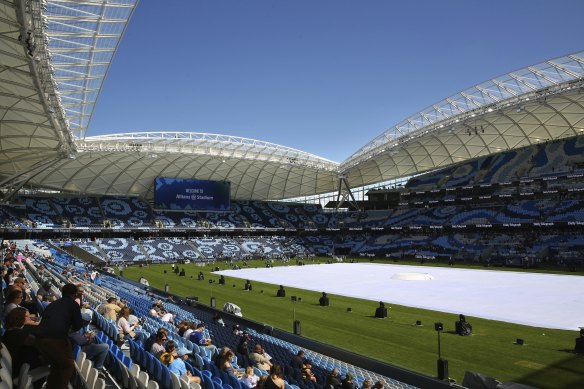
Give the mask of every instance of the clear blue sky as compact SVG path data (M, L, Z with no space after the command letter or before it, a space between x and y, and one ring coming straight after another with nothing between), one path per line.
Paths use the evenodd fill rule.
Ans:
M408 116L454 93L504 73L573 52L584 50L583 27L584 1L494 0L411 1L369 0L141 0L114 59L95 110L87 135L142 131L191 131L227 134L264 140L303 150L340 162L377 135Z

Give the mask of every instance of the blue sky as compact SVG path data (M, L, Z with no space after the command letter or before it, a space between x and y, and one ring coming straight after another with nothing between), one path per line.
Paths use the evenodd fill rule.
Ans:
M552 58L584 50L581 16L584 12L584 0L529 1L507 0L398 1L382 0L204 0L141 0L114 59L97 104L87 135L142 131L191 131L227 134L264 140L303 150L340 162L383 131L410 115L450 95L504 73Z

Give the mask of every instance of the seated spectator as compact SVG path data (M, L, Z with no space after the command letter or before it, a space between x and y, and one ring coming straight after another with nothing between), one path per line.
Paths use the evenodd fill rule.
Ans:
M138 323L130 324L128 321L130 314L130 308L126 307L121 308L119 312L119 318L117 322L119 341L123 342L125 339L129 338L139 340L141 335L136 333L135 330L138 326Z
M84 314L88 314L90 319L89 318L89 322L91 322L93 317L93 311L90 306L88 302L83 302L81 306L81 311L82 315Z
M273 365L270 369L270 373L265 380L263 384L263 389L285 389L285 382L282 373L280 365Z
M184 337L184 334L189 327L189 323L187 320L183 320L177 324L177 332L179 336Z
M341 389L342 385L340 378L339 369L335 367L327 377L325 387L328 388Z
M164 328L159 328L157 332L152 334L144 341L144 345L143 346L145 350L151 350L152 346L156 341L156 339L160 336L159 333L163 333L166 337L168 335L168 331Z
M218 312L213 318L214 323L223 327L225 326L225 323L222 318L220 314Z
M363 382L361 388L362 389L371 389L372 385L372 381L371 378L366 378Z
M129 314L128 322L130 325L135 324L140 325L140 320L135 314L134 310L131 307L130 310L130 316Z
M378 381L374 384L373 388L376 389L384 389L384 383L382 381Z
M342 382L342 389L357 389L357 385L355 384L353 380L354 378L353 374L349 373L347 373L344 380Z
M243 372L238 371L234 369L231 363L235 355L232 350L228 349L225 354L221 359L219 368L228 374L229 374L238 378L239 380L243 374Z
M267 356L265 352L260 344L256 344L253 351L249 356L252 363L254 363L260 370L270 371L272 364Z
M20 290L22 293L22 300L19 305L24 307L28 309L32 316L36 316L37 310L37 306L35 302L31 299L30 295L30 291L27 287L26 279L22 277L14 278L14 282L12 286L9 290Z
M103 310L104 308L104 312L103 314L105 318L110 320L112 321L116 321L117 319L118 313L120 312L121 308L117 303L117 299L115 297L111 297L107 299L107 304L104 305Z
M199 347L203 347L211 351L212 356L216 356L218 352L217 347L213 345L211 339L205 338L203 333L204 329L204 323L199 323L191 334L189 340L194 343L198 345Z
M167 333L159 330L156 335L156 340L152 345L149 351L155 356L158 358L165 352L165 344L167 340Z
M175 356L177 356L176 349L176 343L171 340L166 343L165 348L165 352L160 355L160 361L167 366L169 366L174 360Z
M252 389L256 388L260 379L261 378L256 375L255 376L254 370L252 366L248 366L246 369L245 375L242 377L242 381L248 386Z
M160 309L156 303L154 303L151 308L149 312L151 316L156 317L161 317L160 313Z
M175 373L179 378L184 375L188 376L189 384L193 383L201 385L201 381L200 377L194 376L187 370L185 362L189 357L190 352L186 348L182 347L176 351L176 355L173 360L168 366L169 370Z
M228 351L232 351L231 350L229 347L225 346L223 346L218 353L213 359L213 361L215 365L217 368L221 368L221 366L226 355Z
M174 320L176 315L170 312L166 312L161 318L162 321L172 323L170 324L174 324Z
M82 351L86 353L86 357L93 362L93 367L100 370L101 375L104 375L104 369L103 365L108 354L109 347L106 343L99 344L95 343L95 334L87 329L92 318L89 313L84 313L81 315L82 319L82 327L79 331L69 334L69 339L75 344L81 346Z
M52 294L51 289L51 283L49 282L43 282L40 287L37 291L37 299L40 301L47 301Z
M190 322L189 321L188 326L182 336L186 339L189 339L192 333L196 328L196 326L194 322Z
M295 369L302 370L305 368L312 368L312 367L309 362L305 360L304 355L305 355L303 350L298 350L297 355L293 357L290 364Z
M11 311L16 308L21 306L20 304L22 303L23 297L22 291L18 289L13 289L8 292L8 294L4 311L4 317L6 318Z
M31 328L26 326L27 316L30 321L29 311L22 307L16 307L7 315L5 324L6 330L2 338L2 343L6 346L12 357L12 371L13 377L17 377L23 364L28 363L32 369L41 366L41 362L35 345L35 340L31 333Z

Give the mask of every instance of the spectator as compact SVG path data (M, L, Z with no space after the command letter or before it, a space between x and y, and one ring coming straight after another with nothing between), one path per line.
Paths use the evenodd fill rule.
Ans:
M185 362L189 356L189 352L186 348L182 347L176 351L176 355L173 360L168 366L169 370L175 373L178 377L187 376L190 384L192 383L201 384L201 380L200 377L194 376L187 370Z
M384 389L384 383L382 381L378 381L374 384L373 388L376 389Z
M128 338L135 339L139 340L140 336L135 332L136 326L137 328L139 323L129 324L128 320L130 315L130 309L126 306L121 308L119 312L119 318L117 322L119 341L122 342Z
M357 389L357 385L355 384L353 380L354 378L353 374L349 373L347 373L342 383L342 389Z
M189 340L194 343L198 345L199 347L203 347L211 351L212 356L216 356L218 352L216 346L212 344L211 338L205 338L203 333L204 329L204 323L198 323L196 328L191 334Z
M340 379L339 369L335 367L327 377L325 387L328 388L341 389L342 385L342 383Z
M182 320L182 321L178 323L177 328L177 332L179 336L184 337L184 334L188 328L189 324L190 323L186 320Z
M249 388L254 389L256 388L260 379L260 377L256 376L254 372L253 366L249 366L246 368L246 372L242 379L242 380Z
M51 286L51 282L43 282L41 286L37 291L37 299L40 301L48 301L50 296L52 296L52 292L50 290Z
M23 297L22 291L18 289L13 289L8 292L8 295L6 301L6 305L4 311L4 317L6 318L11 311L16 308L21 306L20 304L22 303Z
M50 373L47 380L47 388L56 389L66 389L74 371L74 363L71 343L68 338L69 331L78 331L82 325L81 314L79 305L74 300L78 295L78 289L76 285L68 283L64 285L62 289L62 297L56 301L47 306L43 313L43 317L35 333L37 336L37 346L41 354L50 366Z
M161 318L162 321L167 322L168 322L174 325L174 323L175 315L169 312L166 312Z
M91 308L89 303L87 302L83 302L81 306L81 311L82 315L84 314L88 314L90 319L89 318L89 322L91 322L93 317L93 311Z
M363 382L361 388L362 389L371 389L372 385L372 381L371 378L366 378Z
M265 381L263 387L265 389L285 389L285 382L282 373L280 365L273 365L270 370L270 374Z
M82 319L82 328L78 331L70 334L69 339L75 344L81 346L82 351L86 353L86 357L93 362L93 367L100 371L100 375L104 376L103 366L108 353L109 347L106 343L98 344L94 342L95 334L88 330L88 326L91 321L92 317L89 313L84 313L81 315Z
M160 312L160 310L157 304L155 303L154 303L151 308L149 312L151 316L156 317L161 317Z
M152 345L149 351L155 356L158 358L165 352L165 346L164 346L167 340L167 333L159 330L156 335L156 340Z
M190 336L195 329L196 327L194 322L189 322L187 327L185 331L182 336L184 337L182 338L189 339L190 337Z
M176 349L176 343L172 340L167 342L165 348L165 352L161 354L160 359L161 362L167 366L169 366L174 360L175 356L177 356Z
M23 364L28 363L32 369L41 366L41 362L37 350L34 346L35 339L31 334L31 328L26 326L27 319L30 320L29 312L24 307L16 307L6 316L6 330L2 338L2 342L7 348L12 358L12 371L13 377L17 377Z
M303 350L298 350L297 355L293 357L290 364L295 369L302 370L305 368L311 368L312 366L305 360L304 355L305 355Z
M267 356L265 352L260 344L256 344L253 351L249 356L252 363L254 363L258 368L266 371L270 371L272 364Z
M121 307L117 304L117 300L115 297L111 297L107 299L107 304L104 305L103 310L104 308L104 312L103 314L105 318L110 320L112 321L116 321L119 311L120 313Z
M232 350L228 349L227 350L225 354L221 359L220 364L220 369L228 374L229 374L238 378L239 380L243 374L243 372L238 371L234 369L231 363L235 355Z
M163 333L166 337L168 335L168 331L164 328L159 328L157 332L152 334L144 341L144 345L143 346L145 350L151 350L152 347L158 337L160 336L159 333Z
M218 313L214 315L213 319L214 323L223 327L225 326L225 323L222 318L220 314Z
M241 336L236 349L239 354L241 354L242 358L242 364L240 364L244 367L247 367L251 365L251 364L248 347L248 343L250 339L247 333L243 332L242 331L242 336Z

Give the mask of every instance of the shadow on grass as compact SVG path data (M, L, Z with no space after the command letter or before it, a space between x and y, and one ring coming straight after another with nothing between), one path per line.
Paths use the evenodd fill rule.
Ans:
M514 382L543 389L563 389L584 388L584 355L571 352L572 355L557 363L550 365L544 367L518 379Z

